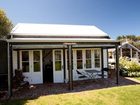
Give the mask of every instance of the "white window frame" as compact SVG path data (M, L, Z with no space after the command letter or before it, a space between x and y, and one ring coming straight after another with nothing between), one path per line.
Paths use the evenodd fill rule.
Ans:
M84 51L85 54L84 55L85 60L84 63L85 63L84 66L85 69L92 69L93 68L92 63L92 49L86 49ZM91 60L91 67L89 68L86 67L86 62L87 60ZM88 51L89 50L91 53L91 57L87 59L86 56L86 51Z
M102 61L101 56L101 48L97 48L93 49L94 61L93 59L94 63L94 68L97 69L101 69L101 59ZM98 50L100 53L100 59L99 57L100 61L100 67L96 67L95 64L95 50Z

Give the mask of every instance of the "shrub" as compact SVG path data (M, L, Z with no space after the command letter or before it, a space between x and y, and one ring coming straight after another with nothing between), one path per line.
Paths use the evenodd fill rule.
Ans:
M122 72L127 72L127 76L140 76L140 64L137 62L133 60L130 61L128 58L124 57L122 57L122 59L121 57L119 61L121 72ZM120 73L122 74L124 73ZM126 77L126 73L125 74Z

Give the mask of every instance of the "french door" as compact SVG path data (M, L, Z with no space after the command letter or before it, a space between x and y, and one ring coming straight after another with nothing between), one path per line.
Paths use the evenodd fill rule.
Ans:
M92 67L92 55L91 57L92 53L90 49L86 49L88 50L77 50L76 53L76 59L77 69L91 69Z
M53 77L54 83L60 83L64 82L64 76L63 63L63 50L57 49L59 50L53 50Z
M25 80L29 82L31 84L38 84L43 83L42 70L42 51L38 50L28 50L30 51L26 50L22 50L24 51L20 51L20 68L22 69L23 73L24 77L25 75Z

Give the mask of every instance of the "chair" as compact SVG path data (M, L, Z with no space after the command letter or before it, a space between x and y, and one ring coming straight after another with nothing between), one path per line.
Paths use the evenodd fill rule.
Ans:
M77 70L76 71L78 75L78 78L81 79L88 78L84 73Z

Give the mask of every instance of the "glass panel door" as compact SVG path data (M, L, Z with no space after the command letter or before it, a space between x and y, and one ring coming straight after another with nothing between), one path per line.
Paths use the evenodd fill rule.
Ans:
M21 51L20 55L20 59L21 63L20 62L20 67L23 71L23 75L25 76L24 80L29 82L31 84L36 84L41 83L43 82L42 75L42 59L41 61L42 57L42 52L40 51L36 51L30 50L28 51Z
M60 83L64 82L64 77L63 64L63 50L58 50L60 49L56 50L53 50L53 77L54 83Z
M62 66L61 61L61 50L59 51L60 50L56 51L55 52L55 70L57 71L61 71L62 69L62 68L61 64Z
M34 72L39 72L40 70L40 51L33 51L33 63L34 67L33 65L34 69L33 67Z
M29 72L29 52L27 51L22 51L22 62L21 60L22 64L22 68L23 72Z

